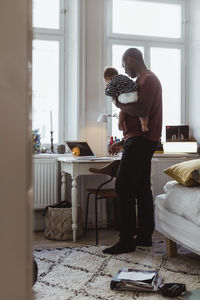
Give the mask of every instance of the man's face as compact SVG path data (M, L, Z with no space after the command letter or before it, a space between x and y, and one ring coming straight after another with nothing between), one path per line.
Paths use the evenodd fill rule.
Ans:
M135 67L135 63L133 58L129 57L127 57L126 60L122 59L122 67L124 68L125 72L129 77L133 78L137 77Z

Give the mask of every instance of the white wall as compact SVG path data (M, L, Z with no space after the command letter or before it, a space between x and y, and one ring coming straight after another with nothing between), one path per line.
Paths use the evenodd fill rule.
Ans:
M70 100L69 101L65 101L66 105L66 114L67 118L66 118L64 126L66 126L65 132L68 139L77 139L78 123L78 104L79 84L78 75L79 66L78 45L79 34L78 21L78 10L79 0L72 0L74 1L69 1L67 14L67 22L66 26L67 34L66 57L66 72L65 85L67 86L65 98Z
M25 0L18 1L6 0L1 0L0 5L0 161L0 204L1 202L0 212L0 299L5 300L27 300L31 299L31 288L32 242L31 221L32 217L31 212L31 193L32 189L31 178L31 128L29 118L29 110L31 106L31 98L28 69L28 61L31 62L31 31L28 35L28 28L31 29L31 1Z
M104 92L103 76L104 64L104 53L106 53L106 46L104 43L105 39L104 37L105 33L104 29L105 25L104 20L105 15L104 12L104 6L106 1L102 0L87 0L86 11L86 80L86 104L85 127L85 137L94 150L97 155L105 155L106 153L107 133L105 124L100 124L96 122L98 117L101 112L106 112L106 106Z
M188 106L189 110L189 124L192 129L194 137L200 142L200 0L189 0L189 32L188 45L189 67L188 81L189 93L189 102Z

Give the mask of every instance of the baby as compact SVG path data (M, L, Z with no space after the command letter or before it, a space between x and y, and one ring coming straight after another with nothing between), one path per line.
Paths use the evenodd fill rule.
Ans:
M117 96L118 97L118 101L125 104L133 102L137 102L137 93L138 85L132 80L128 77L124 75L118 74L118 72L115 68L111 67L109 67L104 70L104 79L106 84L105 95L113 97ZM147 116L145 117L141 117L139 118L141 123L142 131L145 132L149 130L148 127L148 118ZM119 121L118 126L119 130L123 130L123 122L126 116L126 112L120 111L119 116Z

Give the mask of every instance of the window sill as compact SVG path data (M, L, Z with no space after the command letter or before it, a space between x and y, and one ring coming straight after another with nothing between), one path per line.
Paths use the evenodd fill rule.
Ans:
M69 153L60 154L58 153L51 153L53 154L49 153L40 153L36 154L33 154L33 159L46 159L46 158L50 159L54 159L58 157L68 157L71 156L69 157L73 156Z
M153 158L178 158L187 157L196 158L200 158L199 154L197 153L164 153L160 154L155 154L154 153Z

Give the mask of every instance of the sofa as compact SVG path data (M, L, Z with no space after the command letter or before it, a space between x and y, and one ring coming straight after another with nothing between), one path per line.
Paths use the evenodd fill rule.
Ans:
M200 255L200 159L188 161L170 167L164 171L167 174L173 179L166 183L163 189L165 194L158 195L155 200L155 226L156 230L163 234L166 238L167 255L171 257L177 255L177 249L176 244L179 244L192 251Z

